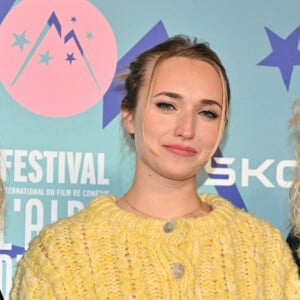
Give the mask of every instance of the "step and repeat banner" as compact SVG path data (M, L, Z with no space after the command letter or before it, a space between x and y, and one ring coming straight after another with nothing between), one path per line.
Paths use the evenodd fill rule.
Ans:
M17 262L27 248L30 241L45 225L78 212L99 194L111 193L120 196L128 189L133 175L134 157L124 144L119 112L120 102L123 96L122 82L115 80L116 75L126 71L126 66L137 54L175 34L186 34L207 42L220 56L227 70L231 84L232 94L229 123L223 142L212 159L198 176L199 192L217 193L253 214L270 222L286 235L289 229L289 188L295 171L294 146L287 123L291 117L293 100L300 94L300 1L238 1L166 0L162 1L80 0L0 0L0 123L1 175L6 185L6 216L4 233L0 235L0 287L7 299Z

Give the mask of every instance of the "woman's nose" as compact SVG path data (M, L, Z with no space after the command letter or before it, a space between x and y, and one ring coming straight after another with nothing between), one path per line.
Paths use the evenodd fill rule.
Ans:
M174 133L176 136L181 136L182 138L189 139L193 138L195 134L195 118L192 113L184 112L186 113L182 113L178 116L175 128Z

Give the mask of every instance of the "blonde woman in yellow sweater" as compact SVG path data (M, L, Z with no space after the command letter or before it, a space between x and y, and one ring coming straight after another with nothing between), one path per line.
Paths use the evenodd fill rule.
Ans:
M293 133L295 138L295 152L296 158L298 162L297 170L294 182L291 189L291 201L292 217L293 227L288 236L287 241L291 248L292 249L294 258L298 266L300 275L300 170L299 166L300 160L300 98L294 101L293 110L293 116L290 122L291 128L293 129Z
M32 241L28 250L19 262L10 299L44 299L203 299L207 300L226 299L277 299L300 299L300 284L296 267L289 248L279 232L270 225L233 206L230 202L215 195L197 194L196 174L202 169L218 147L227 119L230 91L226 73L217 55L205 44L182 37L174 37L143 53L130 64L125 80L126 94L121 105L122 119L125 130L131 137L136 151L136 170L133 182L127 193L119 199L112 195L101 196L91 202L89 206L74 216L60 221L47 227Z

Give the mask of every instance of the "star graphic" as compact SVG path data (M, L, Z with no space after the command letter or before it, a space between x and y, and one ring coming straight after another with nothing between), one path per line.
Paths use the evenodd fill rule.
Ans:
M70 65L72 62L73 61L77 59L74 57L74 53L68 54L70 53L67 53L67 57L66 60L69 61Z
M74 16L71 17L71 22L75 23L77 20L78 19Z
M266 27L265 28L272 48L272 52L266 57L257 64L261 66L279 67L285 86L288 91L294 66L300 65L300 50L298 50L298 46L300 34L300 25L285 39L279 36Z
M19 35L15 33L13 33L15 40L13 44L12 43L12 47L17 46L19 47L22 52L23 50L23 48L25 44L31 43L31 41L27 40L25 37L26 32L25 31Z
M40 60L39 63L46 63L44 64L48 65L49 61L53 59L53 57L49 55L49 49L47 52L43 54L41 52L40 56Z
M92 32L87 32L86 34L86 38L89 40L93 39L93 35Z

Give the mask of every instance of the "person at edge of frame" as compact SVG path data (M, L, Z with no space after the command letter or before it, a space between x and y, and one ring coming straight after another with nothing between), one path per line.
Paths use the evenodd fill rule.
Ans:
M290 193L291 205L292 227L287 238L287 242L292 250L293 256L298 267L300 276L300 170L299 166L300 162L300 105L300 97L294 101L293 108L293 114L290 120L290 128L292 129L293 135L295 142L295 154L297 162L296 174L291 188Z

